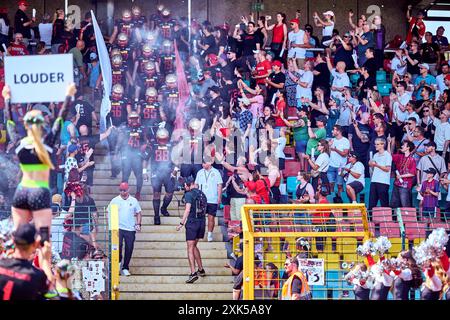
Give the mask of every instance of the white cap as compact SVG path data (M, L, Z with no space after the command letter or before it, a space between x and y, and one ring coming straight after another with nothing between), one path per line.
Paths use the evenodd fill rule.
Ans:
M426 63L421 63L423 64L419 64L419 68L423 68L422 67L427 69L428 71L430 69L429 65Z
M325 12L324 11L323 15L327 15L334 16L334 12L330 10Z

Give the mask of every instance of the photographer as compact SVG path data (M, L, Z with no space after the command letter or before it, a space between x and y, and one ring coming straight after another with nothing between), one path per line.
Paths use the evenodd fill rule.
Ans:
M53 277L51 269L51 244L47 241L43 244L41 244L38 237L36 228L31 224L20 224L13 234L13 240L15 249L11 259L0 259L0 287L4 289L0 291L0 300L44 300L46 294L48 290L48 281L52 281ZM42 269L38 269L32 265L31 260L36 251L39 257L39 264Z
M191 273L185 283L192 283L198 280L199 276L204 277L205 273L202 262L200 252L197 246L199 240L204 238L206 223L205 224L206 206L206 197L203 192L196 188L194 181L191 177L187 177L184 183L185 191L185 198L186 204L184 213L181 222L175 229L179 232L184 225L186 229L186 238L188 253L188 259ZM196 264L198 268L196 272Z

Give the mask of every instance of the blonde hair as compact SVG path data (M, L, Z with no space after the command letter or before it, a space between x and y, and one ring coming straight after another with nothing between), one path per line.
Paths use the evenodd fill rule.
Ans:
M434 266L436 276L441 280L442 284L441 295L446 292L450 285L450 280L440 261L433 261L432 264L433 268Z
M52 163L49 155L42 142L42 135L41 126L35 123L31 124L26 123L27 130L31 135L36 152L39 159L42 163L50 167L50 169L54 169L53 163ZM33 118L43 114L38 110L31 110L28 117Z

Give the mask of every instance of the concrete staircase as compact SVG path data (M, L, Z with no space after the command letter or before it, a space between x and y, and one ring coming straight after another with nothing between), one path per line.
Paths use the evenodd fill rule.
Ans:
M204 240L198 243L207 277L200 278L193 284L185 284L189 271L184 228L177 233L176 228L184 211L184 206L179 208L178 201L182 196L182 192L177 192L169 208L170 217L161 217L161 226L153 226L152 190L150 182L144 182L140 204L143 210L142 231L137 234L133 255L130 265L131 277L120 276L120 300L152 299L159 300L167 300L218 299L227 300L232 298L232 277L229 269L223 268L228 258L220 227L216 217L216 226L214 232L214 242L208 242ZM110 178L111 174L109 160L106 156L106 148L99 144L95 151L95 159L94 186L91 191L98 208L107 207L112 198L119 194L118 187L121 181L121 174L115 179ZM131 195L135 194L136 179L132 173L129 182Z

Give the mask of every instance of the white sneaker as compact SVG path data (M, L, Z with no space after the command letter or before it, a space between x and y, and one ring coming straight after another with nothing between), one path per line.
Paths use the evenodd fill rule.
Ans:
M125 276L130 276L131 274L128 269L123 269L122 271L122 275Z
M208 234L207 238L208 242L212 242L213 240L213 236L212 232L208 232Z

